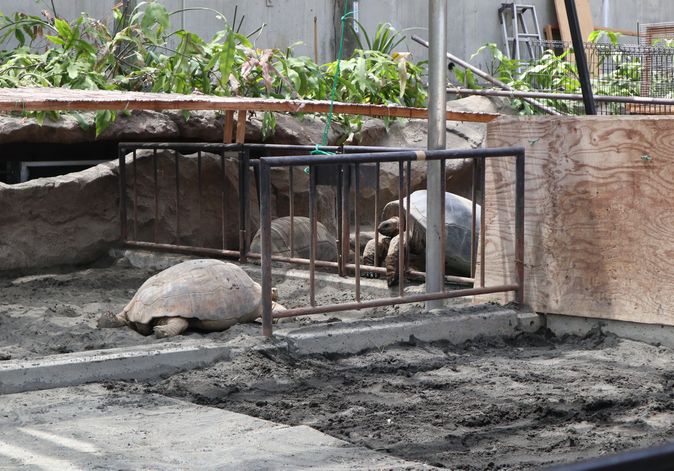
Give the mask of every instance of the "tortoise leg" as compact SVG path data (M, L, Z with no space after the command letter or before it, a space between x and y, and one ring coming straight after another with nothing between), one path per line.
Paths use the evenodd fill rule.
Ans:
M153 331L151 324L135 322L130 322L129 325L130 327L139 333L144 336L147 336L152 335Z
M189 325L189 321L182 317L166 317L159 320L153 329L156 337L161 338L170 337L179 335L187 329Z
M391 239L388 249L388 251L385 262L386 262L386 275L387 285L391 287L399 283L399 278L399 236L397 235Z
M375 244L375 239L371 239L366 245L363 252L362 265L367 266L374 266L375 254L378 248ZM368 271L362 274L367 278L375 278L378 276L377 273Z
M126 312L125 310L116 315L111 312L106 312L98 319L97 324L97 328L117 328L125 326L128 324L126 316Z

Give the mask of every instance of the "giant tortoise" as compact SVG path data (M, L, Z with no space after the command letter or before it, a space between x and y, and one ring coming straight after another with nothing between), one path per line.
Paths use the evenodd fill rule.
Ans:
M291 217L282 217L273 220L271 224L272 253L277 256L291 257ZM311 222L309 218L301 216L294 216L292 228L294 257L308 259L310 255L311 239ZM331 234L323 224L317 221L317 247L316 260L335 261L337 257L337 244L335 236ZM260 253L260 230L254 236L249 250L254 253Z
M116 315L109 313L103 315L98 321L98 328L129 326L143 335L155 334L157 338L176 336L191 328L208 332L225 330L236 323L253 321L261 315L261 287L246 274L240 267L224 261L212 259L198 259L183 262L173 266L151 277L143 283L132 299L120 313ZM284 310L282 306L274 303L274 311Z
M445 196L445 264L448 271L458 275L469 275L471 270L472 210L472 201L446 191ZM365 247L362 260L364 265L373 265L375 251L378 251L378 260L384 260L387 271L387 282L390 287L398 283L399 273L399 225L398 214L399 204L398 199L390 202L384 207L382 216L383 222L376 228L382 236L377 247L373 238ZM411 254L421 255L425 253L426 243L427 211L427 194L425 189L411 193L410 198L410 222L408 246ZM478 232L480 225L480 206L477 205L477 216L476 221ZM403 198L403 206L407 204L406 198Z

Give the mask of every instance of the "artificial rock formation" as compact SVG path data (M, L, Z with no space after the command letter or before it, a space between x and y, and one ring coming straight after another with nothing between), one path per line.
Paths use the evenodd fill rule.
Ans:
M118 242L120 237L118 167L115 160L83 171L50 178L42 178L15 185L0 184L0 270L17 269L88 263L103 255ZM202 152L202 188L199 196L196 155L179 156L180 228L176 234L175 171L175 153L158 151L158 220L154 220L154 167L151 152L139 152L136 161L137 176L135 180L137 195L134 208L134 170L131 156L127 156L127 207L129 236L138 240L222 248L224 227L224 248L236 250L239 238L239 214L238 165L234 156L225 157L225 174L223 179L220 156ZM154 141L180 140L222 142L224 118L216 112L192 112L187 119L182 113L159 113L147 111L120 116L98 139L110 141L139 140ZM0 143L59 143L63 144L95 142L94 129L83 130L73 117L67 116L56 122L48 121L40 127L34 119L6 116L0 116ZM381 120L367 120L355 144L423 148L426 144L426 123L422 121L393 122L387 133ZM317 118L276 115L278 127L270 142L288 144L315 144L321 141L324 123ZM448 147L468 148L481 146L484 136L484 125L449 122L448 127ZM288 215L288 169L278 169L272 173L272 217ZM335 187L321 184L318 193L318 217L331 233L336 234ZM462 195L469 193L471 168L469 161L448 162L447 190ZM372 169L363 167L361 192L358 196L363 224L374 221L374 190ZM293 170L295 215L308 216L308 177L302 167ZM382 164L380 203L398 198L397 164ZM466 107L474 111L496 111L490 100L480 98L453 101L451 107ZM246 130L246 142L261 142L261 114L250 116ZM257 192L251 175L251 234L258 229L259 222ZM425 164L413 165L412 192L425 186ZM344 138L338 127L330 131L330 145ZM223 183L225 190L224 224L222 215ZM137 224L132 223L135 210Z

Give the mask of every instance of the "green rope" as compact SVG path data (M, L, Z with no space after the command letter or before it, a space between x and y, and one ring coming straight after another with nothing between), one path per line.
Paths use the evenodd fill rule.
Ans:
M346 20L354 13L348 11L348 1L344 1L344 14L341 18L341 30L339 47L336 70L333 80L332 91L331 89L330 105L328 115L322 138L322 148L328 145L329 132L333 119L333 111L337 88L341 72L341 62L343 55L344 41ZM335 153L321 150L319 145L317 143L315 149L310 153L313 155L335 155Z

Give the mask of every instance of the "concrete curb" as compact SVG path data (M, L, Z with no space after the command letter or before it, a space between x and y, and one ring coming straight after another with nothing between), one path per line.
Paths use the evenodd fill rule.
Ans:
M89 351L50 356L32 360L13 360L0 362L0 395L35 390L57 388L109 380L137 379L142 380L173 374L182 370L203 367L214 362L231 359L236 350L229 346L221 344L202 344L131 347Z
M367 349L384 347L415 338L422 341L447 340L454 343L460 343L478 336L511 336L523 331L535 331L543 325L542 317L535 314L521 313L506 309L487 309L483 305L461 310L455 309L439 310L429 313L371 320L362 320L333 324L323 324L297 329L277 329L274 343L261 338L252 338L245 344L209 343L194 341L188 343L131 347L56 355L32 360L12 360L0 363L0 394L6 394L71 386L95 382L130 379L141 380L155 379L189 369L202 368L219 361L227 361L248 350L287 350L295 355L318 354L352 354Z
M278 336L287 341L290 352L298 355L315 354L354 354L367 349L381 348L402 342L409 342L412 338L427 342L445 340L454 343L461 343L479 336L513 336L520 332L533 332L544 326L544 318L533 313L521 313L508 309L492 309L486 312L483 305L462 310L443 309L417 315L408 315L393 319L360 320L347 323L336 323L318 326L311 326L287 332L278 332Z

